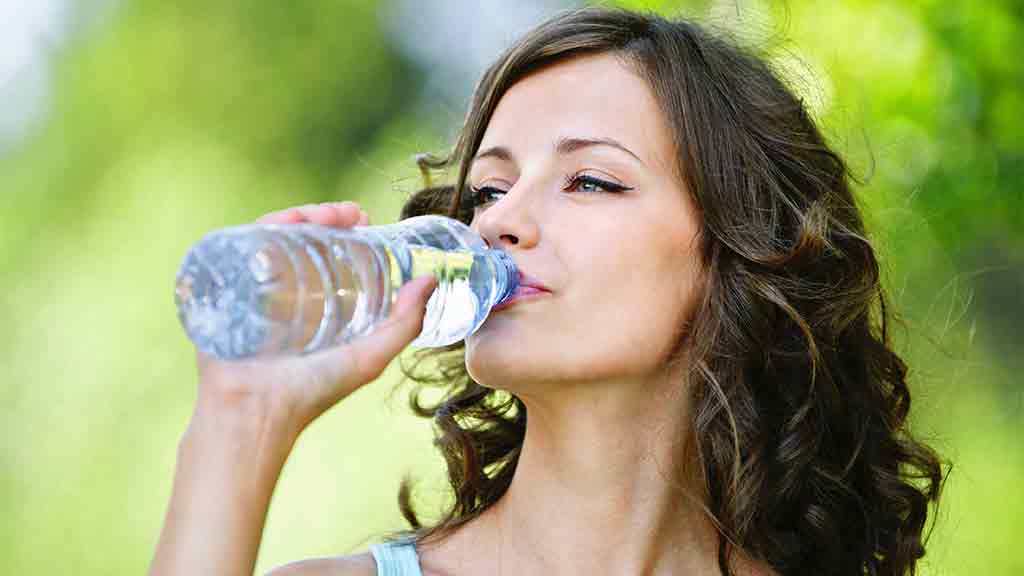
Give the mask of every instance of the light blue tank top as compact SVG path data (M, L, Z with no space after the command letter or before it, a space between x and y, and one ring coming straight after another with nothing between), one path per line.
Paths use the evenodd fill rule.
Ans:
M377 576L422 576L414 541L401 541L399 542L387 542L370 545L370 550L377 564Z

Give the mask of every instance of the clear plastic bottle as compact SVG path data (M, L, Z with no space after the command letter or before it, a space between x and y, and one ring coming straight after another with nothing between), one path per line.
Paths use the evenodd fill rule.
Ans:
M402 220L393 224L371 226L357 228L365 234L375 236L385 241L403 241L409 244L434 247L443 250L487 250L489 246L481 236L460 221L438 215L422 215Z
M433 272L439 283L428 301L422 332L411 344L420 347L440 347L464 339L481 325L493 307L510 296L518 286L518 271L508 253L489 249L483 239L458 220L432 215L412 218L390 225L361 227L342 230L311 224L253 224L221 229L208 234L189 251L177 276L175 295L179 318L188 336L202 352L224 359L307 353L343 343L367 333L388 316L401 286L418 276Z

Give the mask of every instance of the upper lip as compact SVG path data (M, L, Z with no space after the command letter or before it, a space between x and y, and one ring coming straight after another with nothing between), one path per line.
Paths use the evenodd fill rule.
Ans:
M538 279L520 271L519 274L519 286L526 286L549 292L551 290Z

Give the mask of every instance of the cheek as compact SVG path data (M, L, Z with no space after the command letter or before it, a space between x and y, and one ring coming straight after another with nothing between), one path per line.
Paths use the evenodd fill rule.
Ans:
M670 276L643 276L637 274L617 289L606 291L592 309L601 310L602 314L592 314L578 330L582 333L601 334L600 346L595 346L590 357L591 366L597 371L623 375L643 375L659 368L668 358L677 341L690 309L689 303L681 298L677 279Z
M574 281L570 288L545 305L544 313L524 312L517 320L487 326L466 341L466 365L471 377L487 387L514 390L528 382L566 382L651 374L662 367L675 347L692 312L695 299L696 269L686 252L668 250L644 251L635 247L655 245L653 239L625 239L619 235L617 241L583 253L561 255L565 268L574 271Z
M573 351L578 363L599 376L648 373L667 361L693 312L696 282L695 267L686 252L666 250L659 251L624 250L594 263L588 279L563 321L570 336L559 341ZM655 246L649 239L646 243L620 244L626 246Z

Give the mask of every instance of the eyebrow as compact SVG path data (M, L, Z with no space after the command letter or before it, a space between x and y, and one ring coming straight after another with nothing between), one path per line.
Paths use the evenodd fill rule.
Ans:
M626 153L631 156L643 165L646 164L633 152L616 140L608 137L588 138L571 138L563 137L556 142L555 149L560 155L567 155L586 148L604 146L615 148ZM494 146L481 151L474 157L473 162L481 159L490 157L506 161L513 161L514 157L508 148L501 146Z

